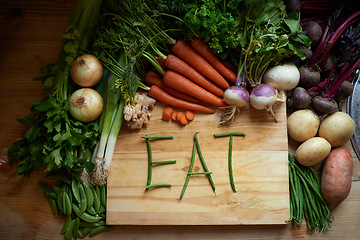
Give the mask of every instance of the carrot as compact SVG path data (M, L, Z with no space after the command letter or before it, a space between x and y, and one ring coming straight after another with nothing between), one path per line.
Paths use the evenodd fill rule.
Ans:
M231 71L235 73L237 72L237 70L235 66L229 62L225 60L221 62L223 63L222 64Z
M180 39L172 46L172 51L180 58L186 62L194 68L199 72L212 81L220 87L225 89L229 88L229 85L227 81L222 77L218 71L217 71L202 57L187 43L184 40Z
M195 117L195 113L193 111L189 110L188 109L185 113L186 118L190 121L192 121Z
M164 108L162 116L162 119L167 121L170 120L173 112L173 109L169 106L168 106Z
M179 122L184 125L186 125L188 123L188 119L186 118L185 114L182 114L180 117Z
M178 112L176 118L176 120L180 121L181 117L185 115L183 112Z
M200 38L199 37L195 37L191 43L190 43L193 48L204 58L210 63L212 67L213 67L226 79L234 83L235 83L237 77L235 73L224 66L221 62L211 50L207 44Z
M165 66L169 69L176 71L185 76L205 89L206 89L211 92L217 96L222 98L223 97L224 91L219 87L205 77L188 64L184 61L176 56L175 55L169 54L166 59L165 62Z
M160 102L164 103L173 107L184 108L184 109L196 111L208 113L212 113L216 112L212 109L202 105L190 102L174 97L167 93L163 90L155 85L152 85L149 91L148 92L149 96L159 101Z
M145 82L151 85L155 85L159 87L171 95L178 98L188 101L196 103L200 103L201 102L197 99L182 92L179 92L179 91L175 89L170 87L163 82L160 75L152 71L148 71L145 75L144 78Z
M223 107L228 106L222 99L218 97L206 90L196 84L187 78L180 74L172 70L167 70L164 75L163 78L164 83L171 87L175 88L177 90L188 94L206 103L219 107Z
M177 121L177 116L178 112L173 112L171 116L171 119L175 121L176 119Z
M158 62L162 69L166 70L166 67L164 59L163 60L160 56L156 56L155 58Z

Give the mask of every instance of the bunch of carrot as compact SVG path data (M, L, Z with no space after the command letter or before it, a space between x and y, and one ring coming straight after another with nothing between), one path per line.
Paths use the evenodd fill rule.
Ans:
M189 43L183 40L177 40L171 49L173 53L158 59L164 70L161 74L153 71L148 71L144 77L145 82L150 85L149 95L158 101L175 108L179 108L192 111L197 111L207 113L214 113L214 107L224 107L228 106L222 99L225 90L230 87L229 83L233 85L236 81L236 74L222 63L211 50L207 44L201 39L196 37Z

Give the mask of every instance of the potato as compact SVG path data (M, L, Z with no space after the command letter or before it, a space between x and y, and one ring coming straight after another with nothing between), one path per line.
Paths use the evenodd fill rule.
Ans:
M318 115L312 111L308 109L303 109L305 110L298 110L292 113L288 118L287 124L288 132L289 136L293 139L298 142L303 142L311 138L316 136L318 129L320 125L320 119Z
M295 157L296 159L301 165L306 166L314 166L323 160L327 157L331 150L331 146L329 142L325 139L320 137L314 137L309 139L300 145L297 149L295 153Z
M319 129L318 136L326 139L330 143L332 147L337 147L341 146L350 140L350 139L354 133L355 129L355 123L351 116L344 112L336 112L323 119L320 125Z
M322 170L321 181L321 190L322 194L330 209L333 209L346 199L349 194L351 189L353 168L353 161L352 157L350 153L347 149L343 147L339 147L332 150L326 159Z

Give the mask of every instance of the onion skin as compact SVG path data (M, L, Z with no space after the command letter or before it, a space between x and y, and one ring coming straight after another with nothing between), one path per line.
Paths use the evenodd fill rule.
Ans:
M82 122L89 122L93 121L98 118L101 114L103 109L103 100L100 94L96 91L90 88L83 88L74 92L71 96L69 100L69 111L72 117Z
M93 55L89 54L85 54L81 56L80 56L74 60L71 66L70 73L72 80L78 85L82 87L91 87L96 85L101 79L103 75L103 70L104 72L103 66L101 62L98 58Z

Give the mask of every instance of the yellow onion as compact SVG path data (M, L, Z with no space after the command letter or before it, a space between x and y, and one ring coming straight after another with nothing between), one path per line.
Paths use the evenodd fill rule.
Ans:
M90 122L96 119L101 115L103 108L103 100L100 94L96 91L90 88L81 88L72 94L69 100L69 111L72 117L82 122Z
M96 85L101 79L103 75L103 66L101 62L96 56L89 54L85 54L81 56L80 56L74 60L71 66L70 73L72 80L78 85L82 87L91 87Z

